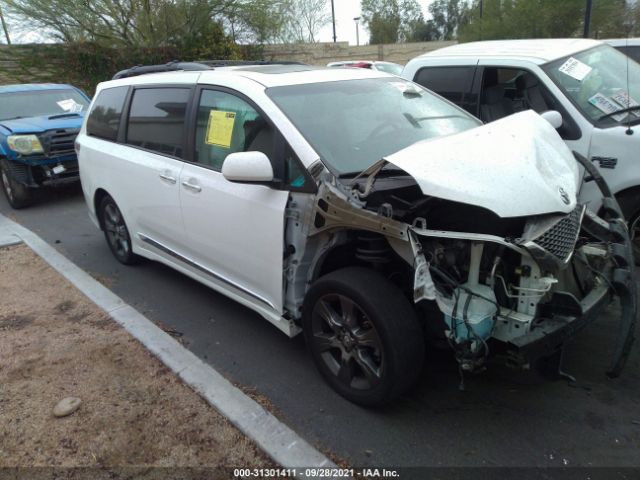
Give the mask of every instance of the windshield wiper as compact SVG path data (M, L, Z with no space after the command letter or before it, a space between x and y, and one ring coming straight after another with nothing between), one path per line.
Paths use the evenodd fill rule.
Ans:
M618 114L630 113L632 111L640 109L640 105L635 105L637 106L633 106L623 109L608 113L602 116L597 120L599 121L605 119Z
M48 119L56 119L68 117L73 116L81 116L77 113L64 113L62 114L57 114L49 116Z
M8 118L0 119L0 121L8 121L12 120L26 118L22 116L16 116Z

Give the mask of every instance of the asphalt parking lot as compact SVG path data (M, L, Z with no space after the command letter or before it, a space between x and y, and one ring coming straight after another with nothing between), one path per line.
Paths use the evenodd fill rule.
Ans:
M316 371L300 337L291 340L253 312L165 266L148 261L134 267L121 266L112 256L101 234L89 220L79 187L50 193L37 204L25 210L13 211L0 194L0 212L29 228L152 320L181 334L185 345L238 385L266 399L275 414L322 451L333 453L355 466L406 467L410 466L609 467L640 466L640 356L637 345L620 380L608 380L604 375L617 332L615 319L607 314L588 328L569 348L564 369L578 379L577 384L544 381L534 375L494 367L483 374L466 377L466 391L460 391L456 362L444 355L430 355L418 389L386 409L368 410L348 403L329 388Z

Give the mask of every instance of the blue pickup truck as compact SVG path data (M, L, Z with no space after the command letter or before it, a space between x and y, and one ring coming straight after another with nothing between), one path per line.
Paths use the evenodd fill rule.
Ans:
M13 208L23 208L32 203L35 191L42 186L57 186L79 181L78 161L74 148L74 141L79 131L90 100L82 91L70 85L58 84L22 84L16 85L0 86L0 172L2 186L8 201Z

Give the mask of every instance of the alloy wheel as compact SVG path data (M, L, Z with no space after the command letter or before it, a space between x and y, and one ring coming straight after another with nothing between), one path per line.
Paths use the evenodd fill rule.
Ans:
M380 337L373 324L361 308L352 300L345 296L337 294L327 294L317 300L312 312L312 338L313 346L319 353L322 360L334 376L345 386L359 390L366 390L374 388L380 383L383 372L383 347Z
M123 218L119 210L116 205L112 203L108 203L104 209L104 226L109 243L115 253L120 257L125 257L129 254L130 244L129 235Z

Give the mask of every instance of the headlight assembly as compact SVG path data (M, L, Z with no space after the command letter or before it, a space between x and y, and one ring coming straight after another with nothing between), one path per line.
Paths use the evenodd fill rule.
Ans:
M7 138L8 145L11 150L21 154L26 155L37 153L43 153L42 145L36 135L12 135Z

